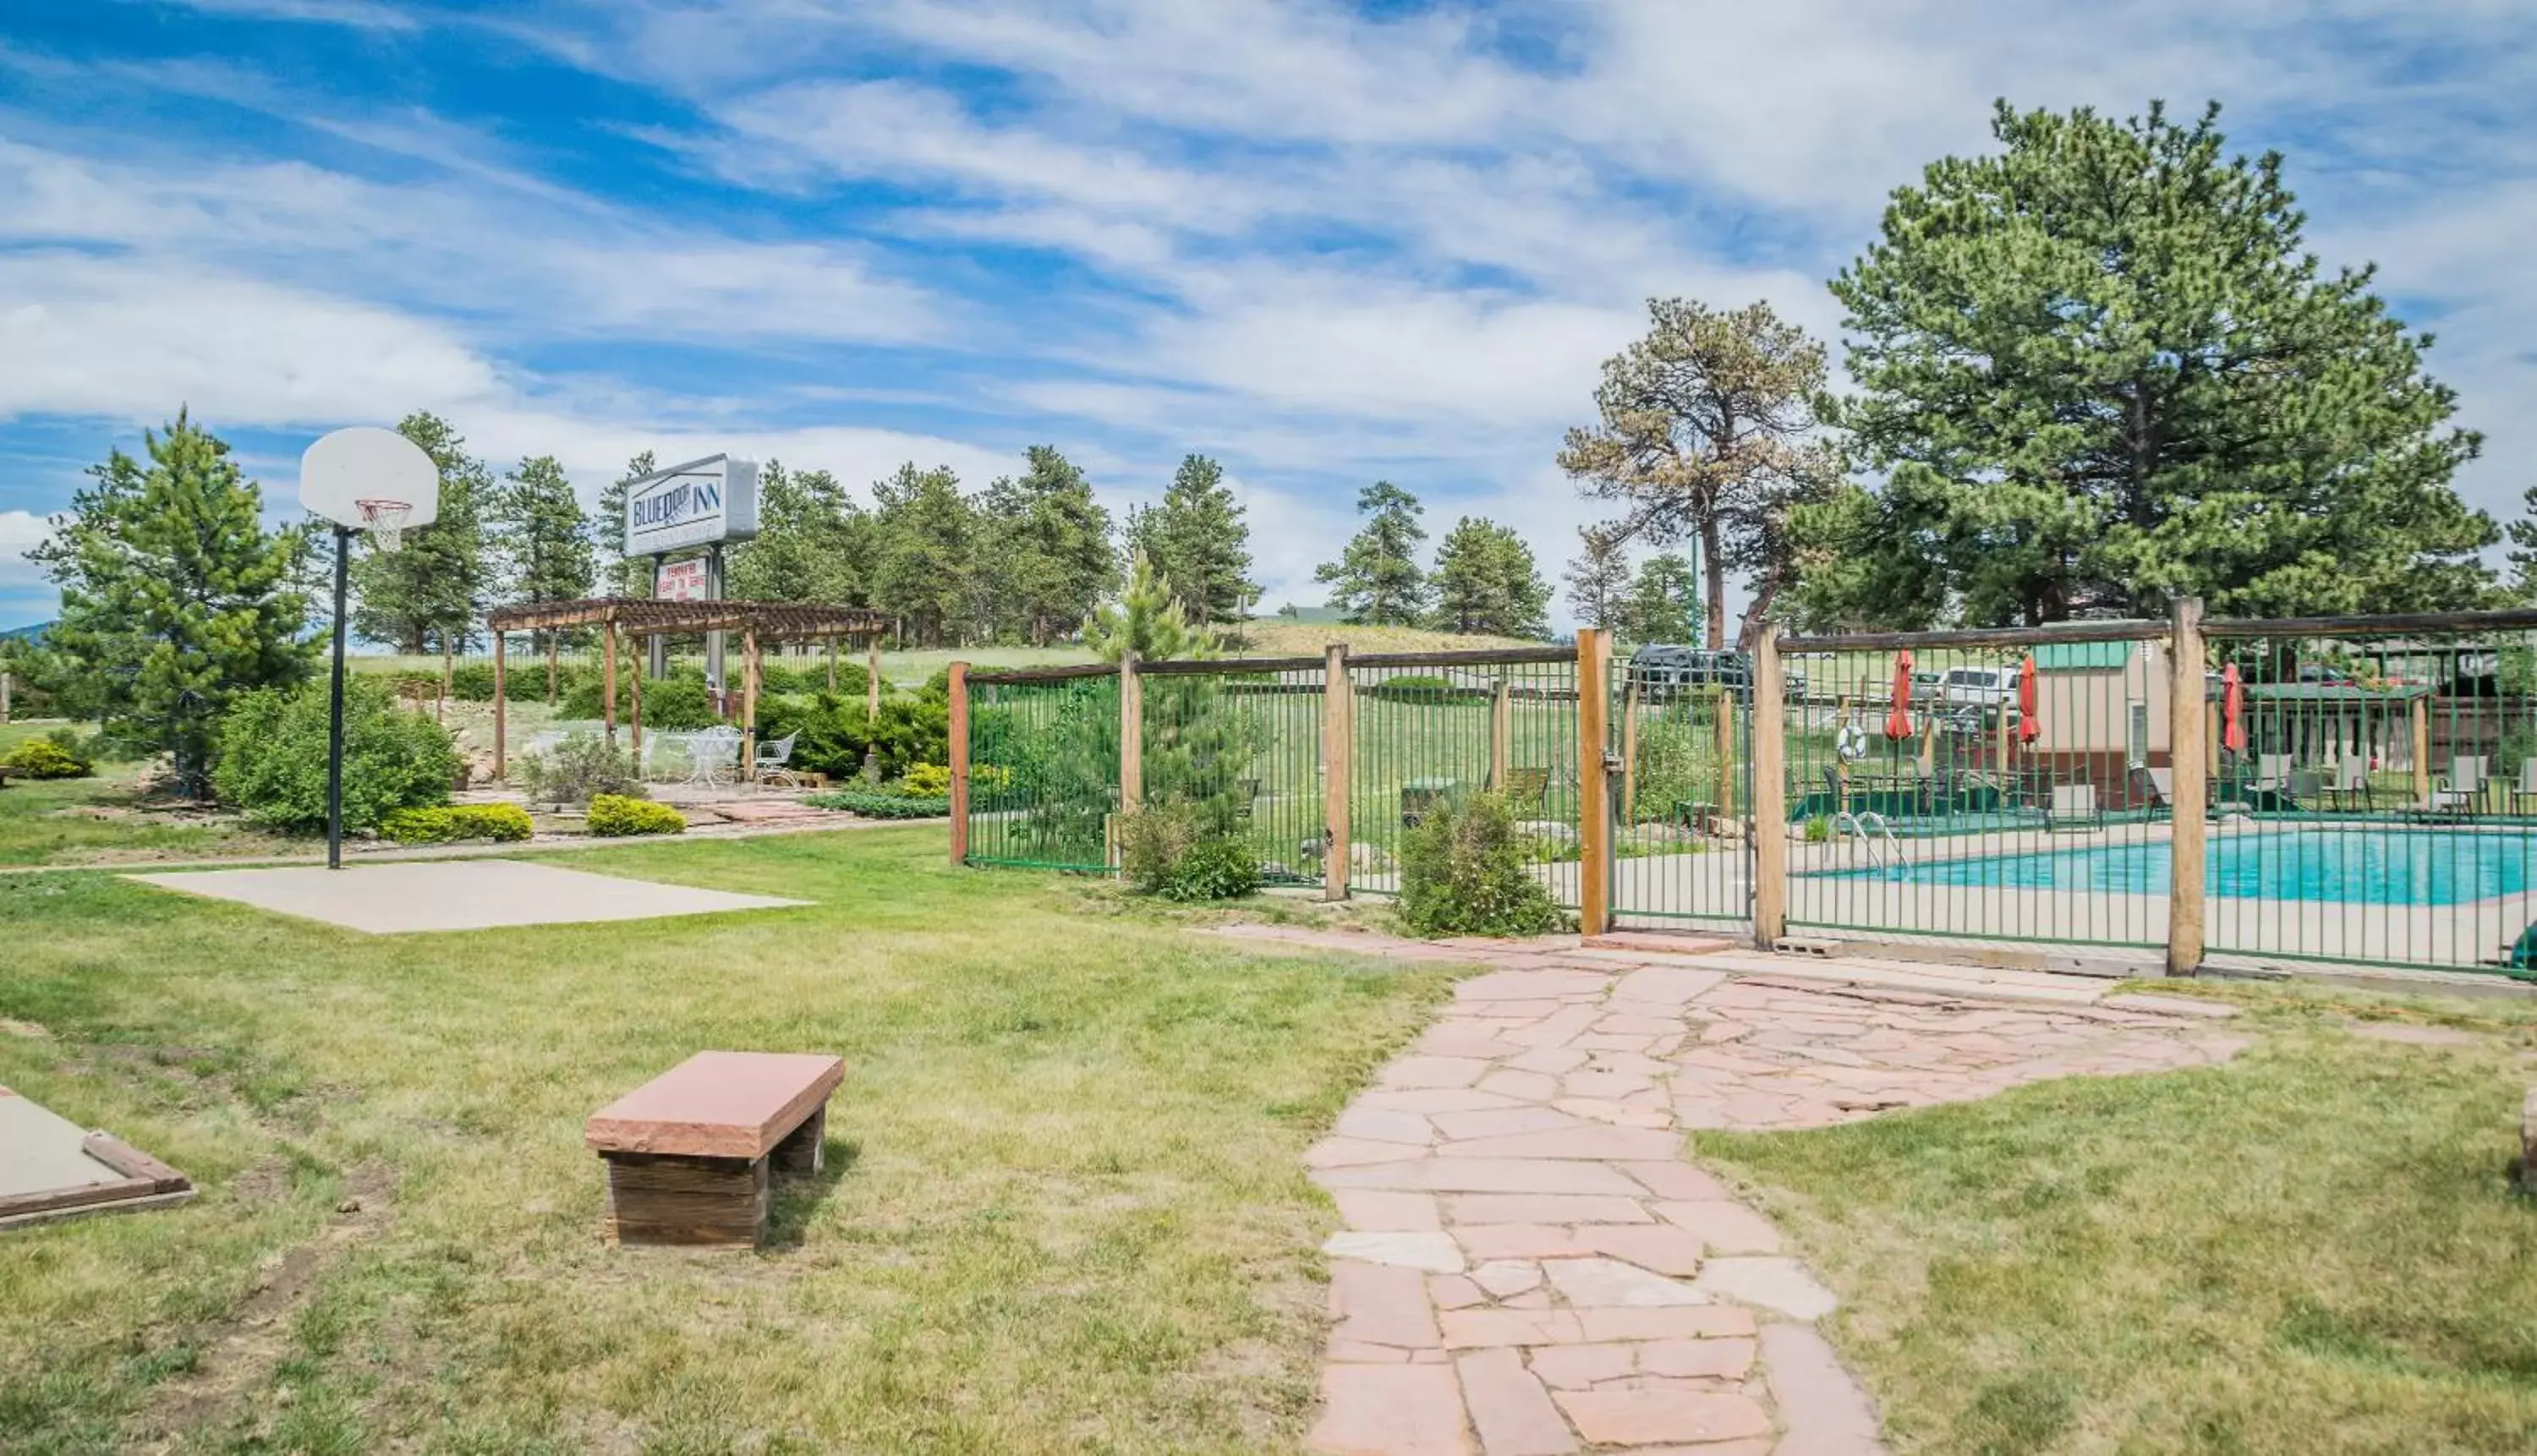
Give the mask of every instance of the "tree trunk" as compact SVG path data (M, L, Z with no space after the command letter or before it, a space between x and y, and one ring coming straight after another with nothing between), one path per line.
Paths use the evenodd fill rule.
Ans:
M1714 648L1724 641L1726 617L1725 595L1725 569L1721 548L1722 533L1715 508L1705 514L1700 526L1701 563L1705 583L1706 622L1703 645Z

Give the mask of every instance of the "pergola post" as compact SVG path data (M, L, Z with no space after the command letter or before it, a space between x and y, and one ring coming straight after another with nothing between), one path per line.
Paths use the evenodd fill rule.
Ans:
M880 635L877 632L868 636L868 722L877 723L879 715L881 674L880 669Z
M759 685L759 646L754 627L749 627L743 630L743 728L741 773L745 780L754 782L756 775L754 756L756 736L756 710Z
M618 634L616 622L611 619L604 628L603 671L603 726L606 739L613 746L616 740L616 704L618 684Z
M505 633L497 628L490 632L492 640L493 675L493 748L494 762L492 779L497 782L506 780L506 723Z
M630 752L635 764L636 780L640 782L643 750L642 690L645 664L639 658L633 662L630 679L629 704L631 720L630 740Z

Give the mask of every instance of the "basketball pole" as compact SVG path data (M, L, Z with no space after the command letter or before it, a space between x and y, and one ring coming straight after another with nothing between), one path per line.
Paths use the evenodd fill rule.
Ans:
M343 757L345 748L345 686L347 630L346 615L350 528L338 523L334 527L336 554L334 577L327 826L328 844L327 867L341 869Z

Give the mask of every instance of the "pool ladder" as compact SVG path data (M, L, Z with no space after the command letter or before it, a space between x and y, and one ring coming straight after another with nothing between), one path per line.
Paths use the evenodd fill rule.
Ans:
M1869 867L1877 869L1897 869L1905 867L1906 860L1898 839L1883 815L1873 810L1854 813L1845 810L1836 814L1832 825L1837 835L1847 833L1865 847Z

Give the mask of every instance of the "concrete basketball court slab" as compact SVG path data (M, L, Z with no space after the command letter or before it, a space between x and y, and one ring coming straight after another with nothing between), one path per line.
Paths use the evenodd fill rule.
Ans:
M487 859L394 863L334 870L300 867L131 875L136 881L373 934L390 934L618 920L796 907L809 903L600 875L528 861Z

